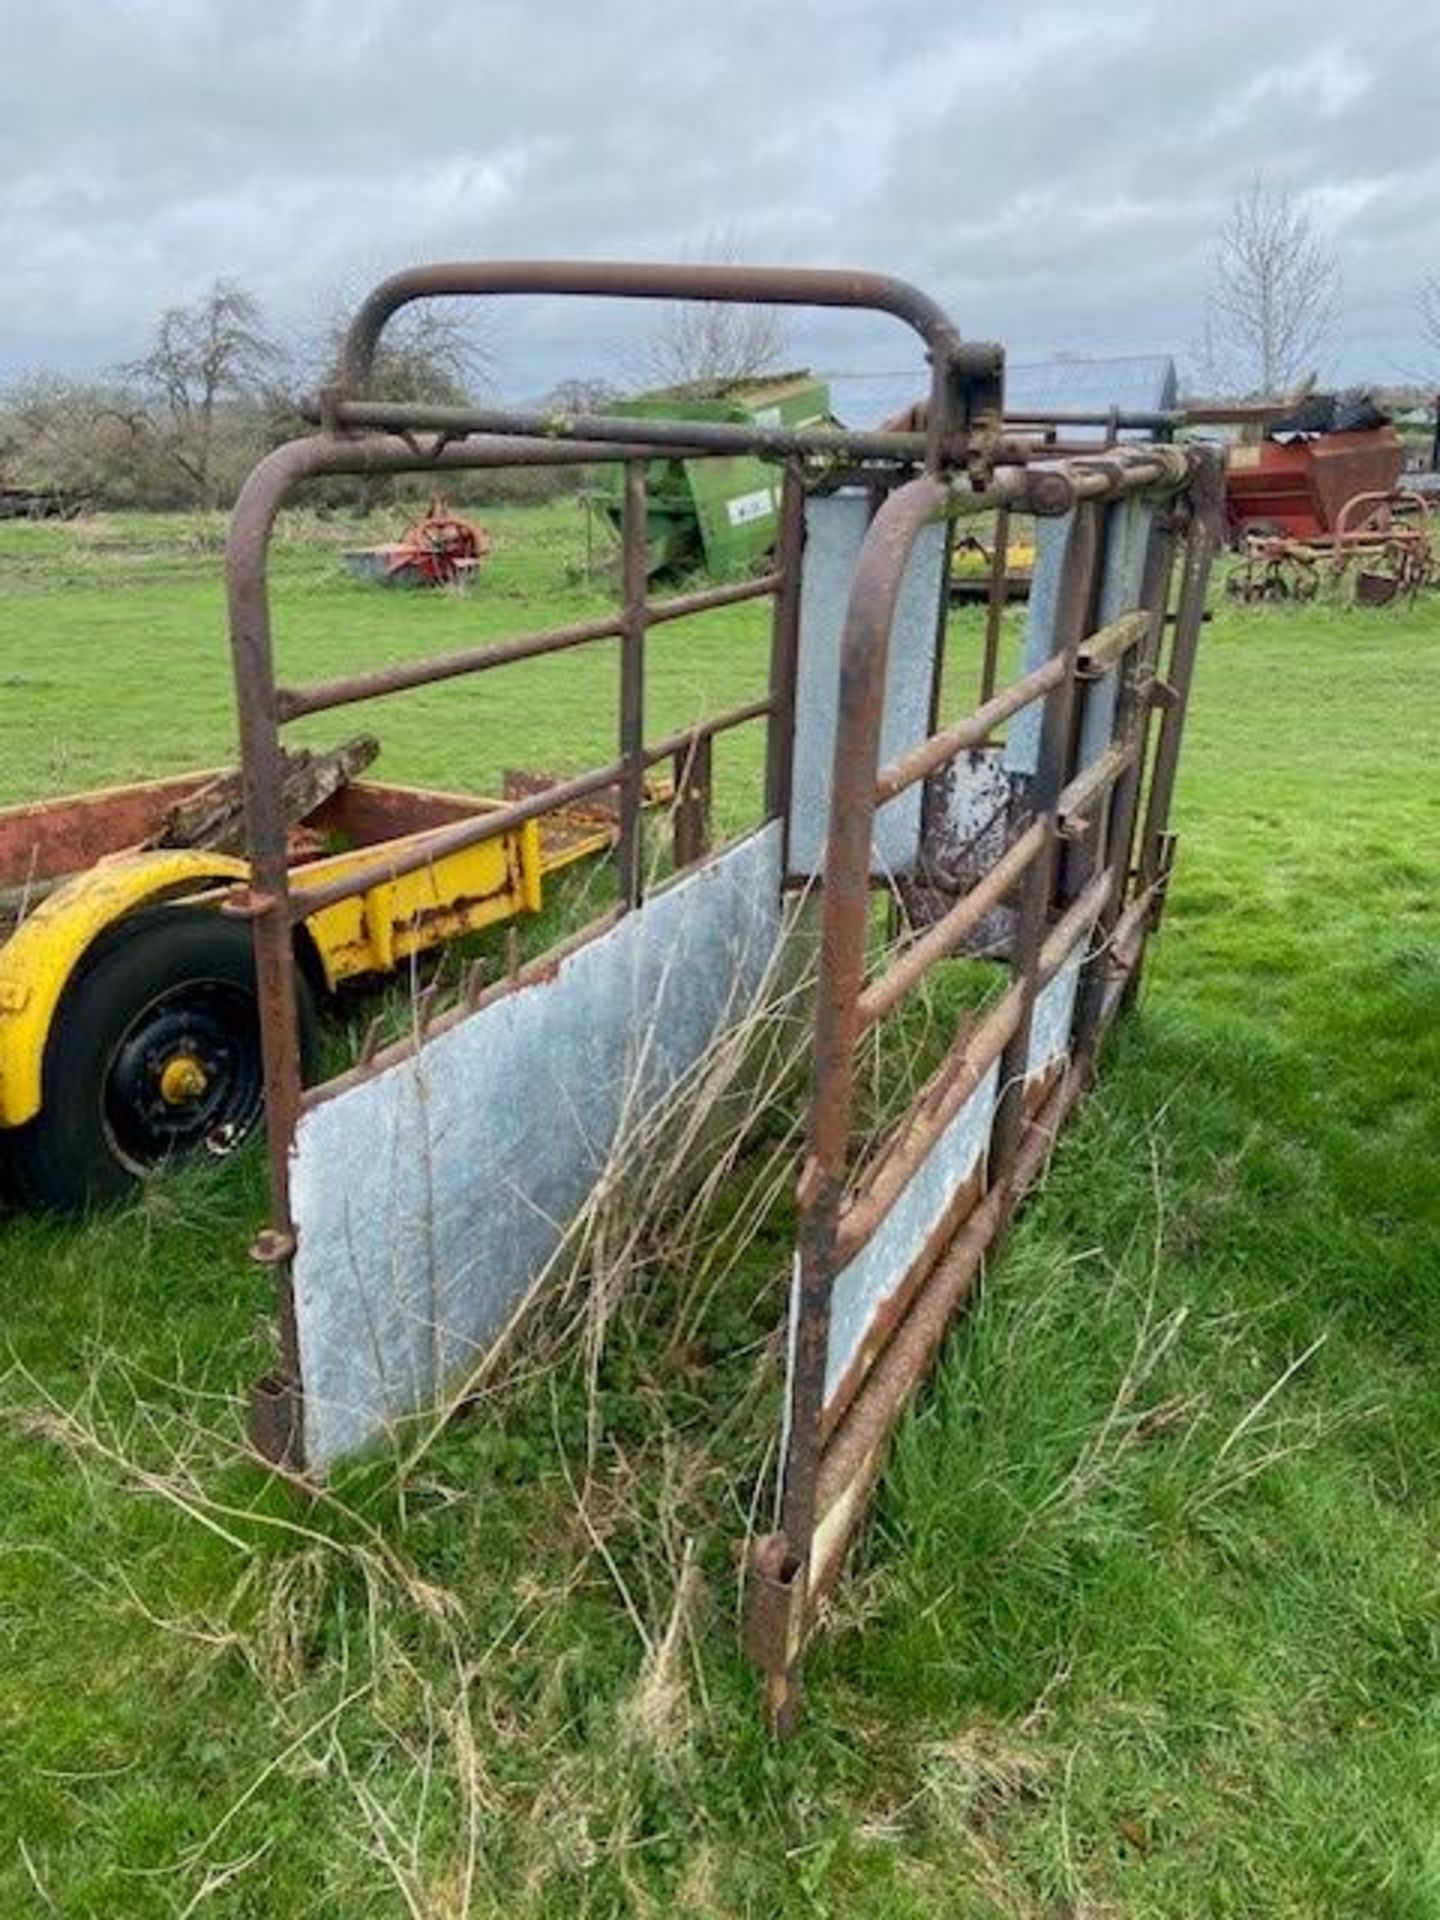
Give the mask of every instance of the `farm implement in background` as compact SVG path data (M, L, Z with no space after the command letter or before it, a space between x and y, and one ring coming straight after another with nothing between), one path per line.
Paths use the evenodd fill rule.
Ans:
M359 579L399 588L470 587L491 547L487 531L454 514L439 494L434 496L426 513L414 522L398 540L374 547L348 551L343 557L346 570Z
M665 1124L709 1051L738 1035L772 986L793 928L819 968L803 1026L812 1070L807 1139L793 1169L800 1216L792 1274L776 1278L775 1322L784 1322L772 1528L749 1551L747 1637L777 1726L795 1718L803 1653L860 1526L896 1420L928 1371L947 1328L1096 1074L1103 1035L1135 988L1175 858L1170 811L1211 556L1223 522L1219 452L1163 443L1171 418L1138 421L1163 439L1103 448L1006 430L1002 348L963 339L941 307L914 286L863 272L585 262L472 262L398 273L367 297L347 333L339 382L313 410L318 431L273 451L251 474L232 515L227 562L250 872L226 905L253 928L264 1071L271 1214L253 1249L277 1284L276 1363L252 1396L251 1435L262 1456L311 1477L455 1403L492 1347L548 1288L597 1188L636 1157L637 1123ZM300 483L326 474L606 465L619 471L622 583L612 614L298 686L282 679L272 626L266 563L276 516ZM930 366L929 397L907 425L870 432L781 423L387 403L366 398L378 342L390 318L416 300L542 295L848 308L890 315L917 336ZM295 867L287 849L281 735L292 719L580 648L614 647L619 691L614 752L601 764L321 874ZM618 794L616 907L513 974L439 1011L344 1072L307 1087L296 944L316 918L599 794ZM759 576L662 597L651 595L650 462L761 462L780 498L774 563ZM988 639L947 671L973 670L979 697L963 718L941 720L941 674L968 631L947 593L953 524L1005 511L1033 515L1038 536L1021 671L1003 683ZM647 724L647 659L697 615L751 599L770 606L769 666L751 699L658 738ZM944 967L974 969L989 998L956 1020L936 1068L877 1147L860 1119L860 1043L895 1065L899 1008ZM713 762L741 727L764 729L764 768L747 827L716 846L710 808ZM652 886L641 832L646 776L674 768L673 874ZM931 910L876 953L879 923L907 877L925 880ZM982 857L952 857L976 812L987 822Z
M1238 557L1226 577L1226 593L1243 603L1314 600L1323 590L1359 605L1380 606L1412 597L1435 577L1427 502L1419 492L1400 486L1405 457L1403 444L1390 421L1364 398L1339 401L1333 395L1306 395L1296 403L1272 407L1263 439L1231 448L1225 483L1226 519Z
M1245 533L1225 583L1227 595L1244 603L1316 600L1323 589L1336 598L1350 597L1355 604L1375 607L1410 599L1436 579L1436 565L1430 530L1430 504L1420 492L1398 488L1381 492L1361 492L1347 499L1338 512L1333 530L1304 537L1275 533Z
M25 520L74 519L85 511L90 502L87 496L68 492L55 487L31 488L13 485L0 485L0 520L21 519Z
M678 447L671 456L651 459L647 467L646 575L686 571L702 563L716 580L737 579L758 568L774 546L778 535L780 490L774 469L753 453L739 452L724 458L690 458ZM696 385L654 392L606 403L601 413L616 420L705 423L801 430L831 425L829 387L806 373L796 372L710 386ZM617 470L603 466L584 496L618 535L624 516L623 485Z

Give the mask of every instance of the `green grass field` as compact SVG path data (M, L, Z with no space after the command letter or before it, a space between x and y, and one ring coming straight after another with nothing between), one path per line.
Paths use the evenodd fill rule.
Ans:
M265 1203L257 1155L164 1183L127 1210L71 1227L11 1216L0 1223L0 1916L809 1915L1066 1920L1217 1915L1429 1920L1440 1913L1440 1196L1440 923L1440 603L1383 614L1218 611L1205 636L1177 809L1180 866L1139 1007L1113 1038L1105 1074L900 1437L864 1546L812 1660L806 1721L784 1748L765 1740L734 1626L743 1411L774 1387L756 1340L779 1316L787 1221L752 1243L705 1339L655 1364L683 1277L658 1269L606 1352L597 1404L574 1362L531 1375L443 1434L403 1484L373 1468L302 1509L240 1456L237 1399L265 1361L267 1292L244 1250ZM68 528L0 527L0 798L12 800L227 760L232 729L215 524L102 519ZM493 567L473 599L385 597L340 580L326 529L296 517L276 563L281 655L294 678L593 611L576 508L495 510ZM386 741L380 772L486 790L507 763L571 770L610 753L614 665L600 649L354 712ZM653 638L651 726L669 728L764 687L765 616L746 607ZM759 738L723 749L723 808L742 820L759 784ZM333 742L351 720L330 714L307 737Z

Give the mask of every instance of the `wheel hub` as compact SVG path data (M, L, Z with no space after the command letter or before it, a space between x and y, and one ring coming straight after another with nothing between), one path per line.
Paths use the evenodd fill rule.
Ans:
M158 996L131 1024L110 1059L103 1095L106 1126L119 1156L140 1171L195 1151L224 1155L250 1130L261 1109L263 1082L251 996L222 982L193 982Z
M159 1094L167 1106L178 1107L201 1099L209 1086L209 1077L202 1062L191 1053L179 1053L165 1063L159 1077Z

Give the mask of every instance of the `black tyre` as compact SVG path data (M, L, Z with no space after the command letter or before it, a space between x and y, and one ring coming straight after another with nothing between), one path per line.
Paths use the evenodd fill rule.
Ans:
M263 1069L250 927L214 910L176 906L145 910L116 925L72 980L53 1021L43 1068L42 1108L37 1118L10 1136L10 1167L21 1197L37 1207L68 1213L123 1196L139 1180L179 1161L227 1155L255 1130L263 1111ZM296 982L305 1065L314 1057L315 1027L313 998L298 968Z

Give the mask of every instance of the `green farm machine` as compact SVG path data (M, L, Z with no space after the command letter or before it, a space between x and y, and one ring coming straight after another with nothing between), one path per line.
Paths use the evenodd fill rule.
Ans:
M735 580L751 572L776 543L781 472L748 452L725 458L690 458L679 447L674 458L649 458L646 463L647 529L647 570L650 575L702 565L717 580ZM610 402L599 411L610 417L793 430L832 426L828 384L802 372L753 379L724 386L696 386L659 390ZM588 499L618 531L623 513L623 472L612 466L601 469Z

